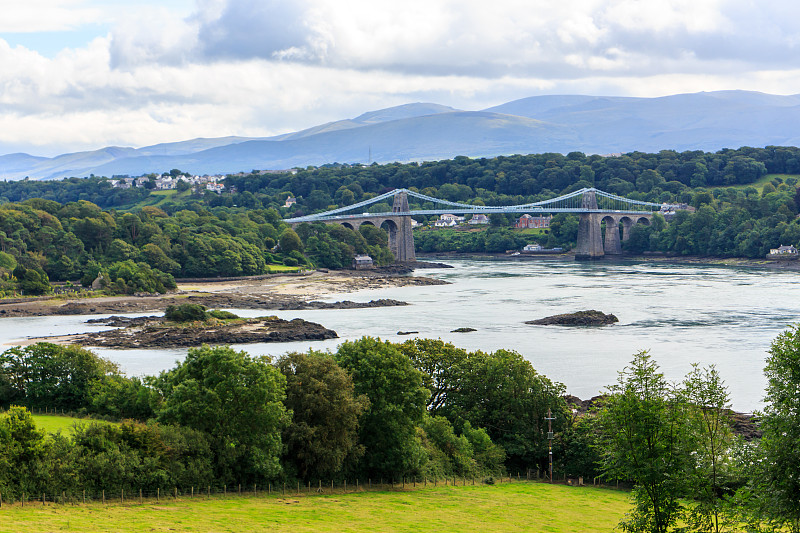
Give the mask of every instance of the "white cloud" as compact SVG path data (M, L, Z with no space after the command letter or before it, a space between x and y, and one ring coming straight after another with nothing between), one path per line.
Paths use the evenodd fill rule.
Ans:
M23 2L4 2L2 6L2 15L0 19L0 33L21 33L73 30L82 25L99 22L102 18L102 10L91 6L84 0L27 0Z
M56 31L92 23L113 24L113 29L82 48L65 50L51 58L0 39L0 146L30 146L42 152L98 147L109 144L140 145L204 136L242 135L267 136L357 115L369 110L415 101L432 101L465 109L478 109L538 93L568 93L655 96L673 93L735 88L792 94L800 84L800 7L783 2L757 5L745 0L534 0L408 0L402 3L378 3L368 0L198 0L193 13L185 0L112 5L98 0L35 0L28 8L12 8L0 23L26 31Z

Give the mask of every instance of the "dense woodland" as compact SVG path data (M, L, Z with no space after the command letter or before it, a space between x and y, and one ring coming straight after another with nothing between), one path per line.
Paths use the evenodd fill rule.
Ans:
M714 367L694 367L679 384L668 383L647 351L636 354L604 397L586 412L576 412L564 397L564 387L537 373L530 363L513 351L469 352L438 340L415 339L398 345L367 337L342 343L335 352L288 353L275 361L222 347L190 349L187 359L157 377L127 378L112 364L83 349L43 343L9 349L0 355L0 405L9 409L0 416L0 490L6 502L31 494L129 493L181 490L185 495L190 487L314 483L320 480L376 480L477 478L488 483L496 476L531 469L546 472L548 456L547 415L553 413L555 476L615 479L632 484L633 510L621 521L623 531L800 531L800 487L798 483L800 432L797 363L800 358L800 326L783 332L773 343L765 370L768 380L765 410L759 416L762 436L749 442L734 434L727 390ZM66 434L47 434L37 429L28 409L45 408L124 419L121 423L86 422Z
M373 227L365 227L358 231L326 225L303 226L300 236L284 223L276 209L237 210L223 207L208 208L197 202L170 215L160 208L149 206L130 212L103 209L85 199L64 204L34 197L21 203L0 204L0 291L4 294L41 294L50 291L49 281L67 281L89 285L100 275L103 285L108 291L120 293L162 292L175 287L174 277L203 277L256 275L270 272L270 265L348 267L356 253L371 254L378 265L393 262L385 233Z
M300 226L296 235L280 219L353 204L400 186L435 197L480 205L505 205L538 201L590 186L631 198L657 202L688 203L698 211L681 213L669 224L657 216L651 226L636 226L624 249L634 253L648 252L758 258L781 244L800 245L800 199L795 174L800 173L800 149L792 147L741 148L737 150L643 153L635 152L615 157L587 156L581 153L520 155L487 159L456 158L437 162L377 165L331 165L288 173L246 173L228 176L224 182L231 193L195 192L147 206L158 201L149 188L113 189L105 178L0 182L0 226L0 252L0 265L10 277L17 264L23 266L12 284L4 283L3 292L35 292L45 278L55 281L93 280L102 270L108 285L119 292L152 291L170 287L170 277L233 276L266 273L272 264L341 268L349 266L355 253L368 253L381 265L392 261L385 232L366 225L358 232L326 225ZM418 251L503 252L536 241L548 247L574 247L578 221L571 215L557 214L545 236L511 231L512 217L495 216L492 227L480 232L416 231ZM380 203L368 207L372 213L390 210L390 204ZM295 206L283 207L288 195L298 198ZM768 174L776 174L770 182L752 185ZM433 207L410 200L412 209Z

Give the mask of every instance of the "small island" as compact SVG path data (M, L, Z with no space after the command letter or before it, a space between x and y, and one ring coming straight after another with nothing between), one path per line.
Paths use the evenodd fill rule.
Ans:
M167 313L162 317L152 316L136 318L116 317L88 320L89 323L115 326L119 329L65 336L49 340L64 344L117 348L174 348L198 346L204 344L216 345L319 340L338 338L337 333L319 324L300 319L286 320L273 316L245 319L227 311L208 311L202 306L193 303L167 307Z
M585 310L571 313L555 315L535 320L527 321L524 323L535 325L551 325L574 326L601 326L613 324L619 321L615 315L611 314L606 314L600 311L592 310Z

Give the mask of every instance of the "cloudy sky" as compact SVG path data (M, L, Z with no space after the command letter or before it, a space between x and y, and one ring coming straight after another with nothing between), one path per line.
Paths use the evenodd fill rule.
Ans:
M43 156L110 145L137 146L201 137L275 135L399 104L424 101L475 110L534 94L581 94L648 96L727 89L745 89L780 94L800 94L800 2L785 0L463 0L0 0L0 154L21 151Z

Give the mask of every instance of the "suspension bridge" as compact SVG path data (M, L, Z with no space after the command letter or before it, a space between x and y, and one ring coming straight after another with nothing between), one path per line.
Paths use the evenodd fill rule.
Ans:
M599 259L607 255L620 255L622 251L621 243L629 239L631 228L636 224L649 225L654 213L666 209L679 210L679 206L633 200L592 188L584 188L568 194L540 202L505 206L482 206L443 200L406 189L396 189L355 204L315 214L285 219L292 226L305 222L322 222L338 224L357 230L362 224L369 224L388 230L390 248L397 262L415 262L414 243L411 220L412 216L449 214L466 215L502 213L541 215L563 213L574 213L579 215L579 225L575 258L579 260ZM388 205L390 198L392 202L391 211L371 212L364 210L376 204L384 203ZM420 200L422 208L411 210L409 206L409 197Z

